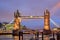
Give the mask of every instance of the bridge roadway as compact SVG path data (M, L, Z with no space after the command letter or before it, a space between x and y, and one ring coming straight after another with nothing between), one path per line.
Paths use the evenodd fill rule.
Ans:
M43 16L20 16L20 18L25 19L40 19L45 17Z

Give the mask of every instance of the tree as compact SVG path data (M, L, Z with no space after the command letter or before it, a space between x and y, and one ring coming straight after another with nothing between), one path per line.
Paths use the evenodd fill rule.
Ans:
M12 30L13 28L13 24L7 24L5 25L7 30Z

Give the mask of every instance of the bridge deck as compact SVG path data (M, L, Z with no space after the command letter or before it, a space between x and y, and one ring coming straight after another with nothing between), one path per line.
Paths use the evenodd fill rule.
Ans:
M44 18L44 16L21 16L22 19L37 19Z

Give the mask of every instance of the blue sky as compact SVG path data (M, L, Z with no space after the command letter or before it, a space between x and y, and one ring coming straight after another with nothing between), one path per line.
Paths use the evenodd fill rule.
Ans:
M16 10L18 9L22 16L23 15L27 15L25 16L29 15L32 15L37 16L35 15L39 16L43 16L44 14L44 12L47 8L50 12L51 17L59 26L60 24L60 0L0 0L0 20L1 22L5 21L9 22L15 17L13 15ZM33 19L29 20L30 19L26 20L26 19L21 21L23 22L20 24L25 25L30 28L43 28L44 24L44 19L37 19L33 20L35 19L31 20ZM51 27L55 27L54 26L51 22Z

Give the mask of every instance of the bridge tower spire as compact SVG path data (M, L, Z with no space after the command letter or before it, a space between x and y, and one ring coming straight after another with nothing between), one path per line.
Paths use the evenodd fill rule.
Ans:
M46 34L52 33L50 31L50 12L46 9L44 13L44 31L43 29L45 35ZM47 32L48 32L49 33L47 33Z

